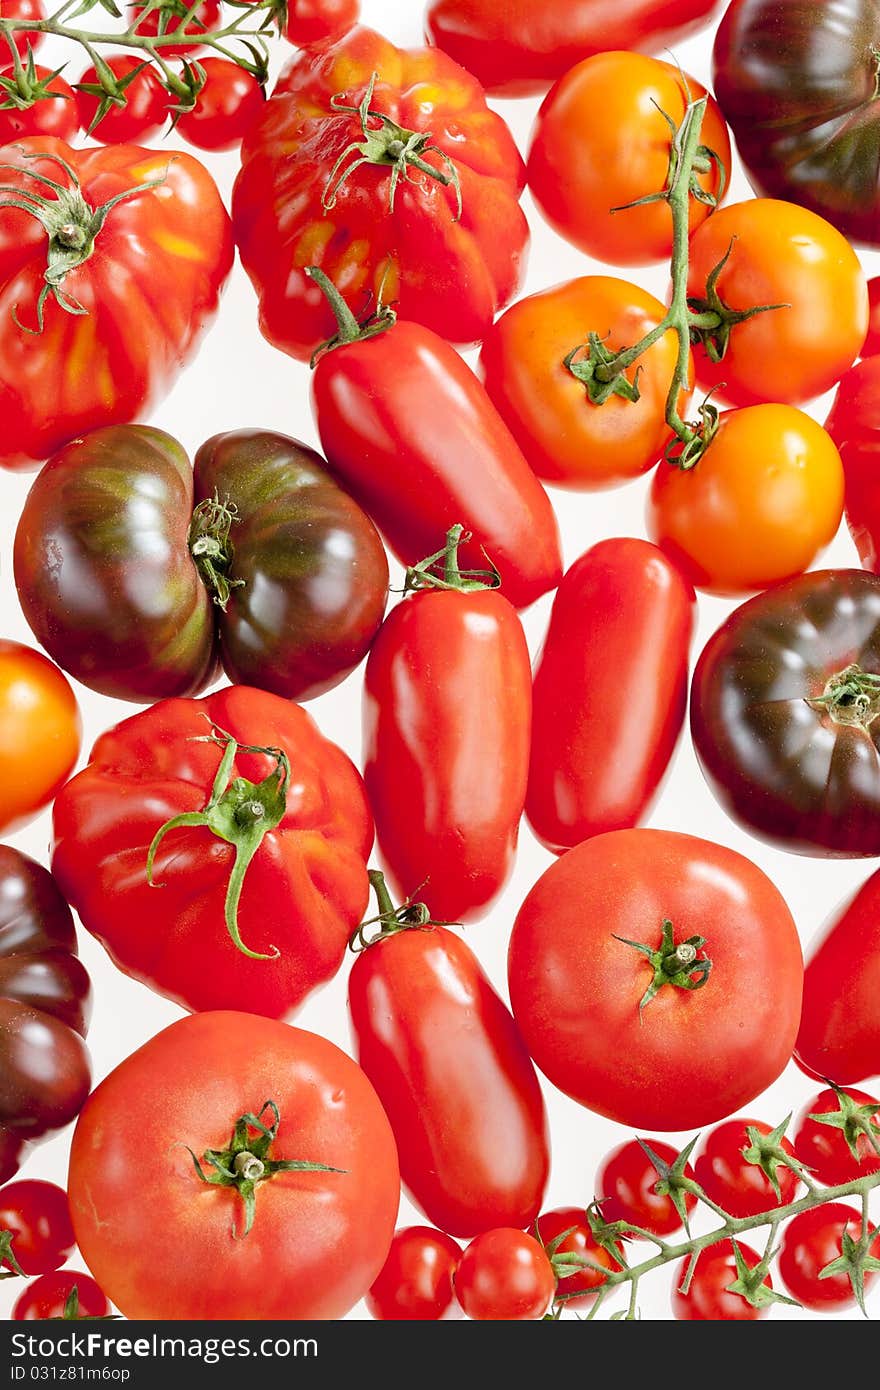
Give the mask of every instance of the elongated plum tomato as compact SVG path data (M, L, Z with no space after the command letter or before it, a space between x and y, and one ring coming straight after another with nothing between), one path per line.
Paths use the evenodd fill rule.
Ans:
M451 1320L462 1317L462 1309L455 1296L452 1278L462 1253L459 1243L445 1233L426 1226L412 1226L396 1230L385 1264L366 1296L366 1306L376 1320Z

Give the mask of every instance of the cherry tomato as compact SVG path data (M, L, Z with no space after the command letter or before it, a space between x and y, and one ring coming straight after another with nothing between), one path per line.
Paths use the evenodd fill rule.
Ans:
M178 120L177 129L190 144L207 151L218 151L230 149L238 145L249 128L261 113L265 99L263 89L255 77L230 59L207 57L199 61L206 74L205 85L199 93L196 106Z
M38 84L46 83L46 90L55 95L38 97L31 106L20 108L13 105L0 110L0 144L13 143L21 137L38 135L53 136L69 142L76 136L80 123L76 97L69 83L60 75L53 76L49 68L34 65L34 76ZM14 68L10 66L0 70L0 81L15 81ZM8 97L8 90L0 88L0 101Z
M677 1232L684 1223L670 1196L659 1194L656 1189L661 1176L651 1159L637 1140L629 1140L618 1146L605 1157L596 1178L596 1193L603 1219L608 1222L623 1221L662 1236ZM646 1141L659 1158L671 1166L677 1157L677 1150L663 1141L652 1139ZM688 1213L696 1207L696 1198L690 1194L684 1194L685 1205ZM694 1171L687 1163L684 1170L687 1177L694 1179Z
M576 1208L557 1208L541 1214L536 1224L541 1243L546 1247L568 1232L555 1248L555 1253L561 1255L570 1254L585 1257L611 1271L620 1269L621 1265L606 1247L596 1241L585 1218L584 1210ZM585 1266L581 1271L559 1279L557 1289L559 1295L566 1295L565 1308L588 1308L595 1300L597 1290L605 1281L600 1272Z
M42 0L0 0L0 11L5 19L18 18L27 21L38 21L45 18L45 11ZM14 32L13 39L16 49L22 58L26 58L28 47L35 52L43 38L43 33L35 30Z
M794 1129L794 1147L797 1157L807 1167L816 1181L829 1186L837 1186L880 1171L880 1102L861 1090L850 1088L838 1090L828 1088L815 1095L803 1106L796 1119ZM874 1143L863 1127L868 1124L874 1134Z
M455 1296L453 1277L462 1253L461 1246L451 1237L428 1226L415 1226L396 1230L385 1264L366 1296L366 1306L376 1320L450 1320L461 1317L461 1308Z
M540 108L528 159L527 180L538 208L556 231L588 255L616 265L641 265L669 258L672 250L672 217L668 203L662 199L637 207L625 206L666 188L670 160L671 132L666 116L679 126L689 100L707 96L704 86L669 63L633 52L611 51L592 56L575 65L553 87ZM713 98L709 97L700 137L702 143L715 152L727 171L730 167L730 145L725 123ZM722 185L717 164L713 161L708 172L696 175L702 188L716 198ZM690 198L690 227L692 232L710 215L710 204Z
M661 463L652 480L647 519L649 534L679 565L695 586L718 595L741 595L798 575L813 565L818 553L833 539L843 514L844 474L839 453L829 434L810 416L790 405L764 404L722 413L715 437L694 467L684 470L670 463Z
M735 1217L747 1217L757 1215L778 1205L792 1202L801 1184L796 1173L779 1161L773 1165L779 1190L778 1194L762 1167L747 1160L743 1153L753 1145L746 1128L752 1127L764 1136L772 1134L772 1127L763 1122L746 1118L725 1121L711 1130L703 1139L694 1164L696 1179L710 1198ZM786 1137L780 1137L779 1146L791 1157L795 1156L794 1146Z
M547 1311L556 1289L556 1280L550 1260L541 1245L532 1237L515 1228L499 1227L478 1236L467 1246L455 1273L454 1282L456 1295L466 1315L473 1320L540 1320Z
M850 1279L844 1270L821 1277L829 1264L841 1258L845 1233L855 1244L860 1241L862 1230L862 1220L857 1210L847 1204L833 1202L799 1213L784 1226L778 1261L779 1274L789 1293L805 1307L822 1313L840 1310L856 1304L856 1296ZM872 1229L868 1250L872 1258L880 1258L880 1235ZM866 1294L878 1278L876 1271L868 1269L864 1271L864 1287Z
M733 1242L724 1239L702 1251L698 1258L688 1293L681 1292L681 1284L690 1261L686 1260L680 1265L672 1296L673 1316L678 1320L756 1320L766 1315L767 1307L753 1307L739 1292L730 1292L730 1287L737 1279L737 1266ZM747 1245L738 1240L738 1248L747 1266L751 1269L760 1263L760 1255ZM772 1287L769 1274L765 1282Z
M73 770L80 748L80 717L73 691L65 676L44 656L32 649L15 642L0 639L0 833L17 829L32 819L50 802Z
M867 335L862 349L861 356L866 357L880 353L880 276L876 276L868 281L869 311L869 322Z
M54 1183L36 1180L20 1180L0 1188L0 1238L4 1232L12 1237L12 1255L26 1275L39 1275L56 1270L67 1260L75 1245L66 1192ZM8 1268L13 1268L8 1259L0 1262Z
M100 144L121 144L136 143L152 135L161 128L167 117L171 99L162 86L151 64L144 65L144 59L127 54L109 57L106 61L118 82L135 73L124 87L125 104L121 106L112 105L92 129L102 98L96 93L82 90L83 85L99 84L96 68L90 67L84 71L77 85L77 101L81 126Z
M295 46L302 48L337 40L347 33L357 22L360 10L359 0L288 0L285 36Z
M741 312L762 305L779 305L732 326L727 349L716 363L700 345L694 351L699 381L738 405L772 402L799 404L825 392L837 382L861 350L868 325L867 280L855 251L842 234L817 214L795 204L769 198L753 198L721 209L699 228L690 243L688 293L699 306L706 305L708 278L726 256L715 286L722 302L730 309Z
M203 47L198 41L198 35L219 28L221 20L221 0L202 0L195 14L187 23L181 34L184 39L192 34L194 40L187 42L161 44L161 53L163 58L185 55L192 56ZM163 34L172 34L177 32L190 7L189 0L165 0L161 8L150 9L143 13L144 7L139 5L130 6L137 33L142 36L158 36L161 20L166 20Z
M110 1314L110 1304L97 1283L88 1275L74 1270L65 1270L43 1275L28 1286L20 1295L13 1307L11 1317L16 1320L61 1319L78 1320L107 1318ZM76 1298L70 1298L75 1288Z

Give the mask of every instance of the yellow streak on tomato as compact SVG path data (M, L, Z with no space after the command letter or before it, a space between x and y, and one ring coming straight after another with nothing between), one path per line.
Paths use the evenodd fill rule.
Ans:
M167 229L158 229L152 233L152 240L163 250L174 256L191 261L200 261L203 256L203 251L199 244L184 238Z
M323 258L323 253L335 233L334 224L329 220L313 221L306 225L297 238L294 262L298 268L320 263Z

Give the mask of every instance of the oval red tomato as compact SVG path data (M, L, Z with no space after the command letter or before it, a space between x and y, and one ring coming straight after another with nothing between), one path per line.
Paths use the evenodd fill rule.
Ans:
M730 1240L722 1240L702 1251L698 1258L689 1289L684 1293L681 1286L690 1263L686 1259L678 1268L672 1299L673 1317L678 1320L757 1320L766 1315L767 1307L754 1307L742 1294L731 1289L739 1274L734 1246ZM760 1264L760 1257L754 1249L738 1240L737 1245L741 1258L749 1270ZM767 1276L767 1286L772 1288L772 1280Z
M702 1139L694 1164L696 1180L712 1200L733 1216L739 1218L754 1216L780 1205L787 1205L795 1199L801 1184L796 1173L779 1160L766 1158L767 1170L752 1159L761 1155L759 1146L748 1132L750 1128L765 1137L773 1133L771 1126L763 1122L745 1118L723 1122L710 1130ZM795 1157L794 1147L786 1137L779 1136L778 1145L791 1159ZM767 1168L774 1176L776 1185L768 1175Z
M155 134L166 121L172 100L161 83L154 67L142 57L123 53L106 59L106 64L120 88L120 104L106 100L104 87L94 66L87 68L82 74L77 85L77 97L80 125L100 144L134 144Z
M69 1257L75 1245L66 1192L54 1183L25 1179L0 1187L0 1247L5 1243L9 1247L16 1263L26 1275L45 1274L58 1269ZM12 1261L0 1257L0 1263L8 1269Z
M623 1221L663 1237L682 1229L682 1217L671 1197L656 1190L661 1174L639 1140L627 1140L605 1156L596 1178L596 1194L603 1220L607 1222ZM676 1160L678 1150L662 1141L652 1139L646 1143L660 1160L671 1166ZM681 1194L687 1211L694 1211L697 1199L690 1193ZM687 1163L684 1170L685 1177L694 1179L694 1171Z
M466 1248L455 1274L456 1295L467 1316L474 1320L538 1320L547 1312L556 1288L556 1280L550 1260L540 1244L524 1232L511 1228L497 1228L478 1236Z
M829 1270L829 1266L841 1260L848 1243L860 1244L862 1234L862 1220L856 1208L841 1202L827 1202L820 1206L797 1214L783 1228L778 1264L781 1279L792 1296L805 1307L820 1312L832 1312L853 1306L857 1302L855 1288L845 1269ZM866 1253L875 1261L880 1260L880 1234L870 1227ZM869 1267L863 1271L864 1292L868 1293L877 1280L877 1271Z
M805 1103L796 1118L794 1130L794 1146L798 1158L809 1170L815 1181L831 1186L847 1183L880 1171L880 1101L862 1091L851 1088L826 1088Z
M455 1296L453 1279L462 1251L457 1242L444 1233L425 1226L413 1226L396 1230L385 1264L366 1296L366 1306L376 1320L451 1320L461 1316L462 1310Z
M218 57L207 57L200 60L200 66L205 75L205 82L198 94L194 108L180 117L175 128L190 144L208 151L220 151L235 148L261 114L265 98L263 89L255 77L233 61Z
M89 1275L73 1270L59 1270L42 1276L27 1286L15 1302L10 1316L15 1320L67 1320L71 1321L101 1319L110 1317L110 1304L100 1287Z

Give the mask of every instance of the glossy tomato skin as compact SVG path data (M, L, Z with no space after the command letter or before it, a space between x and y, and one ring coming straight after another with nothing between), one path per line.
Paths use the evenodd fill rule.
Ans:
M880 434L880 357L873 356L859 362L844 374L838 386L825 426L840 451L845 477L845 510L846 520L863 567L876 574L880 568Z
M862 350L862 357L876 355L880 350L880 276L876 276L868 280L869 310L869 329Z
M260 298L260 330L273 345L304 361L335 332L333 314L305 268L317 264L336 284L356 316L382 293L403 319L415 319L456 344L479 342L498 310L513 297L523 276L529 229L519 203L525 167L502 117L488 110L478 82L436 49L401 50L368 28L358 27L336 44L297 56L279 79L261 117L243 141L243 166L233 192L233 218L242 262ZM458 220L455 188L417 171L397 184L393 212L390 208L390 166L367 164L355 170L338 190L332 207L324 207L335 163L348 145L364 139L359 116L330 106L333 97L357 109L374 74L378 74L371 106L408 130L431 134L431 144L454 162L461 190L462 212ZM442 153L425 151L425 161L443 173Z
M636 403L613 396L599 407L590 401L585 387L565 365L565 359L585 340L590 330L600 332L608 351L620 350L642 339L660 323L666 310L651 294L628 282L607 276L583 276L519 300L496 321L484 339L479 366L488 394L537 476L559 487L589 490L607 488L644 472L656 463L672 434L665 420L666 399L677 358L677 339L668 332L640 358L639 399ZM680 411L686 408L687 394L682 392L679 401Z
M861 570L814 571L774 586L738 607L708 642L695 668L691 693L691 732L703 774L727 813L752 833L794 852L831 857L876 856L880 851L880 765L874 740L880 736L876 723L837 722L824 705L816 705L830 679L854 663L869 672L880 671L877 624L880 620L880 580Z
M222 20L221 0L201 0L192 18L182 27L184 15L174 13L169 9L162 35L176 33L182 29L180 42L164 43L160 46L163 59L178 56L196 56L204 47L198 40L199 35L220 27ZM129 7L138 35L157 36L164 16L159 9L149 9L139 17L143 7L135 4ZM190 8L187 0L184 10Z
M360 10L359 0L288 0L285 36L291 43L302 48L337 40L345 34L357 23Z
M53 76L51 69L36 65L35 76L40 83L50 79L47 84L49 92L56 95L40 97L30 107L19 108L13 105L0 110L0 144L12 143L24 136L42 135L55 137L70 142L76 137L79 129L79 117L75 95L70 85L60 74ZM15 80L15 70L11 66L0 69L0 79ZM5 90L0 93L0 100L9 99Z
M79 709L72 688L60 670L41 653L16 642L0 639L0 832L16 831L27 824L48 805L74 769L80 749L81 725Z
M66 1192L55 1184L37 1180L21 1180L0 1188L0 1232L12 1234L12 1252L18 1264L27 1275L43 1274L56 1270L69 1258L75 1243L69 1212ZM4 1260L4 1265L9 1269L9 1262Z
M511 1005L530 1054L550 1081L589 1109L634 1128L660 1131L690 1129L715 1122L749 1101L779 1075L790 1057L800 1015L803 969L797 929L780 893L758 867L734 851L692 836L654 829L629 829L596 836L569 851L543 874L524 900L514 924L507 960ZM713 963L706 985L693 991L666 986L640 1010L640 1003L653 978L648 958L618 937L660 948L663 920L672 921L675 944L697 935L706 938L705 952Z
M611 1271L618 1270L621 1266L607 1248L596 1241L590 1229L583 1208L556 1208L541 1214L536 1223L536 1230L541 1243L546 1248L560 1237L565 1236L554 1249L560 1255L570 1254L582 1257ZM565 1309L581 1309L590 1307L594 1302L599 1288L605 1281L604 1275L587 1265L578 1272L559 1279L557 1287L559 1295L565 1295Z
M738 149L753 187L759 194L796 201L829 219L850 239L876 245L880 240L878 229L876 73L873 52L877 31L877 0L732 0L716 33L713 56L713 88L736 138Z
M199 60L207 80L199 93L195 107L179 119L176 129L190 144L207 151L220 151L235 148L262 111L265 98L262 87L254 76L229 59L209 57Z
M689 644L693 626L694 596L692 588L660 550L638 538L605 539L585 553L566 573L555 598L548 630L534 671L532 737L526 815L535 834L549 848L560 854L593 834L636 826L650 806L676 745L686 709Z
M525 1228L537 1215L550 1170L547 1127L539 1082L515 1023L467 944L445 927L401 931L367 948L357 959L349 980L349 1008L358 1061L381 1099L398 1143L402 1181L416 1204L434 1225L454 1236L468 1238L503 1223Z
M409 566L437 551L448 528L460 523L473 538L460 546L461 566L485 570L488 559L500 572L503 591L515 607L524 607L557 584L561 575L560 541L553 506L476 376L456 351L431 331L416 324L400 322L378 337L333 349L320 359L312 379L312 407L329 468L374 520L396 557Z
M733 1246L731 1240L723 1240L700 1252L688 1294L682 1293L680 1286L685 1276L688 1264L687 1259L679 1266L672 1296L673 1317L678 1320L758 1320L766 1315L769 1307L755 1308L738 1293L729 1292L730 1285L737 1279L737 1268ZM754 1268L760 1261L760 1255L753 1249L738 1239L738 1247L749 1268ZM772 1287L770 1276L764 1281Z
M168 388L183 364L190 360L217 307L219 295L232 266L233 249L230 223L211 175L189 155L122 145L74 150L61 141L34 136L0 152L3 160L16 166L4 175L5 183L23 190L32 184L26 169L58 180L59 166L45 156L60 156L77 171L85 201L95 209L126 190L160 179L159 186L119 202L110 212L95 241L99 252L63 277L63 292L89 310L84 316L65 313L50 295L44 306L44 333L34 334L16 326L12 308L27 329L36 326L36 308L46 268L46 234L34 217L14 207L0 209L0 410L4 422L0 467L34 467L77 435L96 427L140 418Z
M841 1102L837 1092L829 1088L815 1095L801 1108L794 1125L794 1146L797 1157L809 1169L814 1180L829 1186L841 1185L880 1171L880 1124L876 1110L869 1120L874 1132L874 1145L869 1134L856 1132L851 1135L856 1152L850 1149L847 1134L843 1128L825 1122L821 1116L841 1118ZM880 1103L871 1095L849 1086L845 1093L855 1107L875 1107Z
M486 1232L475 1238L466 1248L455 1274L456 1295L467 1316L473 1320L539 1320L549 1308L557 1282L550 1261L543 1249L533 1237L517 1229L500 1227Z
M846 1272L834 1273L822 1278L821 1273L826 1266L841 1256L843 1232L847 1232L853 1241L858 1242L862 1232L862 1221L858 1211L847 1203L829 1202L819 1207L799 1213L783 1226L778 1264L779 1274L786 1288L804 1307L820 1312L830 1312L854 1306L857 1300L850 1280ZM864 1288L867 1295L876 1283L877 1273L869 1269L864 1272ZM876 1259L880 1258L880 1235L875 1234L868 1247L869 1255Z
M507 0L502 7L494 0L430 0L426 17L427 37L478 78L487 90L498 95L519 96L541 91L581 60L606 49L610 37L632 49L662 52L708 22L713 0L627 0L615 8L613 32L609 30L608 10L601 0L580 0L574 5L560 5L558 0Z
M108 1317L111 1311L110 1304L97 1283L89 1275L73 1270L61 1270L45 1274L26 1287L14 1304L11 1315L13 1320L63 1320L68 1298L76 1287L79 1313L75 1320L100 1319Z
M111 105L93 127L102 98L96 93L83 90L84 86L101 85L95 67L88 67L82 74L77 85L77 100L80 125L100 144L118 144L135 143L156 133L166 121L172 100L162 85L152 65L145 65L142 57L129 54L108 57L106 62L117 81L131 77L124 88L125 104L121 106Z
M669 63L633 52L609 51L585 59L566 73L549 92L538 113L528 157L527 182L540 211L557 232L590 257L619 266L636 266L670 258L672 250L672 214L665 199L634 207L626 206L666 188L670 161L671 131L664 113L679 127L691 94L693 101L708 94L701 84ZM730 167L730 148L726 125L710 95L701 130L701 142L714 151L727 171ZM715 162L707 172L696 175L702 189L716 199L724 188ZM688 221L692 233L710 215L711 205L692 196Z
M364 915L369 890L365 864L372 842L372 824L362 782L346 755L323 737L303 709L273 694L235 685L198 700L167 700L131 717L98 738L87 767L70 782L54 804L54 871L85 927L102 942L119 968L193 1012L234 1003L266 1016L285 1017L340 966L349 936ZM224 922L224 905L235 850L204 827L186 827L167 834L156 855L152 888L146 876L147 850L156 832L171 817L206 806L223 750L205 736L212 724L245 745L284 749L290 758L293 774L281 823L265 835L248 869L237 914L241 938L251 951L280 954L269 959L249 959L234 944ZM239 751L235 761L236 774L257 783L274 771L274 758Z
M38 21L45 18L45 10L42 0L3 0L2 9L5 18L19 18L26 21ZM40 30L22 30L13 32L13 41L20 58L26 58L29 46L35 52L44 37Z
M621 1220L662 1237L682 1229L682 1219L670 1197L655 1192L661 1175L637 1140L627 1140L606 1155L596 1177L596 1193L603 1219L608 1223ZM653 1152L662 1160L671 1166L678 1152L673 1146L652 1138L648 1142ZM691 1211L696 1207L696 1198L691 1194L684 1194L686 1210ZM692 1167L686 1163L685 1174L693 1180L694 1174Z
M453 1320L463 1316L454 1292L453 1277L462 1252L458 1243L445 1233L426 1226L413 1226L396 1230L385 1264L366 1296L366 1305L373 1318L380 1320Z
M745 1160L742 1151L751 1145L746 1127L752 1126L765 1136L772 1132L772 1127L764 1122L747 1118L736 1118L714 1127L702 1139L694 1163L696 1179L710 1198L735 1217L742 1218L754 1216L780 1205L787 1205L796 1198L800 1184L797 1174L780 1163L776 1168L779 1196L760 1167ZM790 1157L795 1157L794 1146L783 1136L779 1144Z
M867 281L856 252L837 228L818 215L795 204L776 199L754 198L721 208L697 230L689 246L688 294L704 302L709 275L730 251L715 288L727 307L740 312L759 305L780 305L731 327L728 348L719 362L712 362L703 347L694 348L694 356L699 382L733 405L748 405L766 402L801 404L833 387L861 351L868 325Z
M399 1203L399 1176L393 1135L374 1091L357 1065L336 1046L317 1035L238 1011L221 1011L181 1019L159 1033L118 1066L91 1095L76 1129L71 1150L68 1190L77 1243L91 1270L121 1312L130 1319L338 1319L366 1293L387 1259ZM243 1236L243 1202L235 1190L201 1183L186 1145L198 1156L228 1144L237 1117L258 1111L268 1098L279 1108L280 1126L268 1157L325 1163L342 1172L278 1172L258 1186L253 1229ZM173 1226L178 1257L160 1272L151 1256L149 1235L160 1211ZM139 1202L131 1201L131 1171L145 1151L153 1157L142 1176Z
M91 988L88 974L78 958L73 915L49 871L10 846L0 846L0 1183L12 1178L32 1143L70 1123L86 1100L91 1084L90 1059L84 1042L91 1011Z
M526 640L516 612L500 592L491 590L469 592L436 590L417 593L393 609L372 646L365 671L363 730L364 777L376 825L378 845L396 896L406 898L424 891L436 919L453 922L472 921L484 916L512 872L528 776L531 711L531 676Z
M647 532L668 553L696 587L717 595L740 596L804 572L834 537L840 525L844 501L844 470L836 445L821 425L803 411L785 404L762 404L723 412L709 447L693 468L682 470L673 463L661 462L652 478L647 511Z

